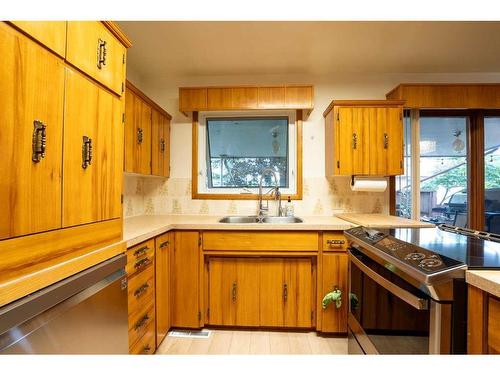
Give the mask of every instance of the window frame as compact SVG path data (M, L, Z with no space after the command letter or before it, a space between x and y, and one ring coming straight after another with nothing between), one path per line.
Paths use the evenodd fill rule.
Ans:
M217 118L226 117L233 118L256 117L280 117L294 115L289 120L289 127L294 116L295 138L295 169L294 167L295 174L291 176L291 170L289 173L289 185L292 185L292 180L296 179L293 193L280 188L284 197L288 198L289 195L292 200L302 200L303 196L302 165L302 110L282 111L262 110L264 111L212 112L193 112L192 123L192 166L191 193L192 199L231 200L259 200L258 194L254 192L255 188L250 189L244 188L215 188L225 191L203 191L200 187L199 175L200 171L200 163L206 163L207 152L206 137L204 139L205 145L200 144L202 141L200 137L200 127L207 117L212 118ZM241 192L228 191L229 189L239 190ZM250 190L250 193L242 193L243 190ZM264 198L270 198L268 195Z
M412 138L411 141L411 149L413 150L411 154L413 168L412 173L412 209L411 218L420 222L420 168L416 164L420 163L419 135L413 136L415 133L420 131L420 117L449 117L462 116L468 118L467 125L467 199L468 203L467 212L467 227L471 229L483 231L485 222L484 215L485 178L484 151L484 118L489 116L500 117L500 109L411 109L410 111ZM390 214L396 215L396 188L395 177L392 177L390 183L391 190L390 193Z

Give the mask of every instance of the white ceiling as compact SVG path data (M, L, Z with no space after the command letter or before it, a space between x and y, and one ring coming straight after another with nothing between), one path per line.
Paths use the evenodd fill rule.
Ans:
M129 51L129 66L146 80L161 80L168 77L231 75L288 74L369 73L451 73L500 72L500 22L211 22L121 21L120 25L133 42L133 46Z

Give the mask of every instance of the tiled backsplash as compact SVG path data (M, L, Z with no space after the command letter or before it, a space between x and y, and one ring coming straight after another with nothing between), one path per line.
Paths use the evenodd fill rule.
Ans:
M166 179L126 175L124 183L124 217L148 214L223 215L243 215L256 214L258 201L236 200L191 200L191 180L187 178L174 178ZM330 180L323 178L304 178L304 192L303 200L293 202L296 216L331 216L338 213L350 212L355 213L387 213L388 205L388 193L351 192L349 185L350 177L336 177ZM275 208L272 203L270 209L272 213Z

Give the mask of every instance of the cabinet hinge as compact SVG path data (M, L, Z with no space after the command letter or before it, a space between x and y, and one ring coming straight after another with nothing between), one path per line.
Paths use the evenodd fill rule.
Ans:
M311 321L315 320L314 319L314 311L311 311Z
M198 244L200 247L202 243L201 235L199 235Z
M121 194L121 202L123 205L124 198L123 194Z
M121 87L121 92L123 93L125 88L124 87L124 82L122 82Z
M400 164L400 168L403 168L403 162L401 159Z
M207 319L209 319L210 311L209 307L207 310Z
M339 112L337 112L337 121L339 121L340 117Z
M337 164L337 168L340 168L340 162L338 159Z
M125 124L125 118L126 120L125 116L125 113L122 113L122 123Z
M198 314L198 320L201 321L201 317L202 317L201 311L199 311Z
M122 64L125 64L125 60L126 62L125 58L125 54L123 54L122 60Z

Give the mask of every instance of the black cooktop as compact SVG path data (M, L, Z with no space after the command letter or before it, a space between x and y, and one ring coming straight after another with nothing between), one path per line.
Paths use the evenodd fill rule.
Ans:
M352 235L368 243L382 251L415 268L426 274L431 274L464 264L470 269L500 269L500 243L462 234L453 233L437 228L407 228L385 229L370 229L358 227L347 231Z

